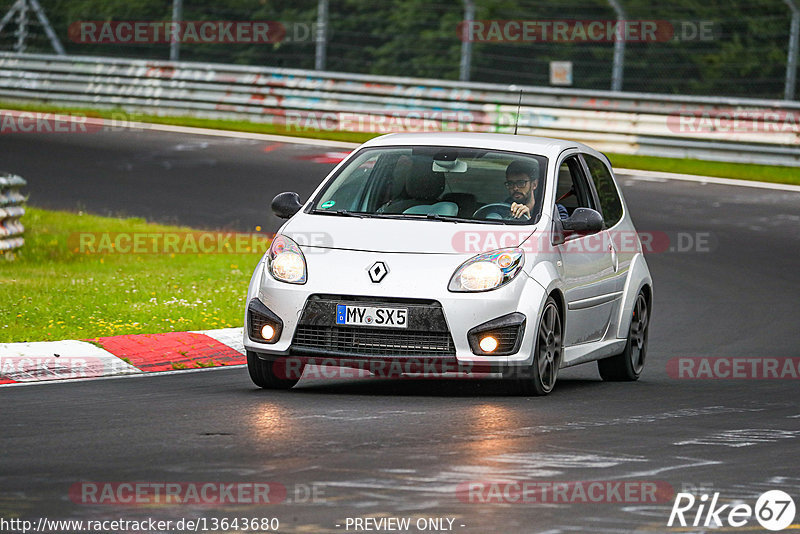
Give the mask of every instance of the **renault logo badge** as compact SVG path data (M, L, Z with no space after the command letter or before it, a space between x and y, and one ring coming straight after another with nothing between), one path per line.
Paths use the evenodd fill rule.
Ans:
M368 270L369 276L373 283L378 283L382 281L389 271L387 267L384 262L378 261L373 264Z

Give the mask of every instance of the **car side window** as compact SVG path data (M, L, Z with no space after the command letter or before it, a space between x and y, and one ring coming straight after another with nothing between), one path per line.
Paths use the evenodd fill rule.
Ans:
M583 154L584 159L588 167L598 195L602 210L602 214L607 228L609 228L615 225L622 217L623 212L622 203L610 172L605 163L600 159L588 154Z
M570 156L563 161L559 167L558 174L558 184L556 192L556 203L564 206L570 216L576 208L581 207L596 209L594 205L594 200L592 196L581 165L576 156Z

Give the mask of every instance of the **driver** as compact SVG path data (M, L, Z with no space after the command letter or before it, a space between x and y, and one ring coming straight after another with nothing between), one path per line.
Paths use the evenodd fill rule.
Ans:
M511 215L515 218L520 218L524 216L531 217L535 201L534 193L538 186L538 174L536 166L529 162L518 160L508 165L506 172L506 178L505 185L509 191L510 195L504 202L510 204Z
M517 160L509 164L506 170L506 178L505 185L511 195L504 202L510 205L511 215L515 218L520 218L522 217L531 218L535 202L535 193L539 183L538 170L534 164L523 160ZM565 208L559 204L556 204L557 208L562 219L568 216Z

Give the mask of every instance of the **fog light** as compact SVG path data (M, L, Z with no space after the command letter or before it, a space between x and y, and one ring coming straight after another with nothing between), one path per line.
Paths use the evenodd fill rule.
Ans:
M489 353L495 351L498 346L498 341L494 337L490 336L485 336L487 337L482 338L479 344L480 348L485 352Z
M261 332L261 336L266 340L271 340L275 333L274 327L271 325L267 324L262 327Z

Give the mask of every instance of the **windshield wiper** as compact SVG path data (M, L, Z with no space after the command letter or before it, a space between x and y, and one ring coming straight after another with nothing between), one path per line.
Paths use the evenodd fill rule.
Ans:
M415 213L413 214L400 213L396 214L369 214L370 217L399 219L416 220L424 219L431 220L435 220L445 222L461 222L466 220L450 216L445 216L433 213L425 214L419 214Z
M361 218L364 218L364 214L358 213L343 209L339 209L341 210L336 210L337 215L345 216Z
M430 213L426 215L426 219L436 220L445 222L449 222L458 223L460 218L452 216L446 216L439 214L434 213Z
M402 214L377 213L370 213L365 215L370 218L395 219L400 219L406 217Z
M332 211L325 210L325 211L315 209L312 213L316 214L329 215L335 215L353 217L360 218L364 218L365 214L354 212L347 210L342 209L338 210Z
M340 210L336 212L320 212L318 213L340 214L344 215L370 218L389 219L393 219L397 220L401 219L412 220L427 219L448 222L469 222L469 220L465 219L437 214L415 214L393 213L364 213L360 212L356 213L350 212L346 212L346 210Z
M501 224L523 224L519 222L502 220L488 219L473 219L455 216L435 214L428 214L427 218L436 220L440 220L448 222L458 222L476 224L490 224L494 225Z

